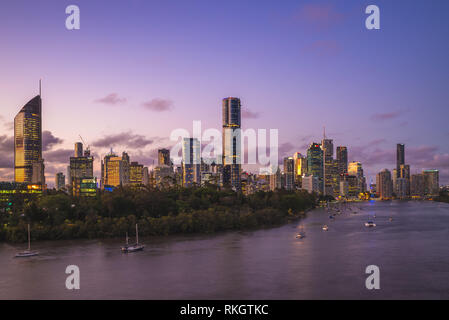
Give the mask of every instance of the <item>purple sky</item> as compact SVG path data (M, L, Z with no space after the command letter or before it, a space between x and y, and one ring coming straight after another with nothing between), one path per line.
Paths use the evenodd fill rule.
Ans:
M291 155L297 151L305 153L308 144L321 139L324 125L335 146L348 145L350 161L361 161L369 181L380 168L394 168L396 143L406 143L406 163L410 163L412 174L424 168L439 168L441 183L449 184L449 58L449 2L444 0L424 1L253 1L247 0L209 1L20 1L1 2L0 10L0 180L13 180L12 120L25 103L38 93L38 78L43 78L43 124L46 149L47 182L53 183L55 172L64 170L80 133L97 156L103 156L111 143L117 152L128 151L132 159L151 166L156 148L171 145L167 138L176 127L191 130L193 120L201 120L204 128L221 128L221 98L235 95L242 100L243 128L279 128L280 156ZM381 11L381 30L371 32L365 28L365 9L368 4L377 4ZM65 7L76 3L81 9L81 30L69 31L65 28Z

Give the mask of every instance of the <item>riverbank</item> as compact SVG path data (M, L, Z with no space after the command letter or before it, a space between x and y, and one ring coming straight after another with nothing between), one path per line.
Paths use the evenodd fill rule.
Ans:
M207 188L178 189L165 191L151 190L135 190L123 188L110 193L101 194L92 199L77 199L61 193L46 195L32 202L24 203L22 207L17 206L12 214L2 215L0 230L0 240L13 243L25 242L27 223L31 224L31 233L32 241L43 240L122 238L127 232L130 236L134 235L135 223L139 225L139 236L163 236L179 234L207 234L235 230L253 230L259 228L278 226L301 217L305 211L315 207L316 197L305 192L295 191L261 192L247 196L238 193Z

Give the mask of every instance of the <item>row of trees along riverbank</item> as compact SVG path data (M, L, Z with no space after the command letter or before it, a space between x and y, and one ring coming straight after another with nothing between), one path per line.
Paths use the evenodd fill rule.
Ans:
M177 188L162 191L158 190L123 188L118 188L112 192L103 192L92 198L74 198L64 193L52 191L34 200L15 201L13 210L6 213L0 213L0 241L17 242L26 241L26 224L32 224L32 240L48 240L123 237L126 232L133 233L135 223L139 223L139 232L140 236L167 235L183 233L210 233L231 230L249 229L279 225L299 216L304 211L314 207L317 201L316 195L301 191L293 191L259 192L248 196L228 190L219 190L213 187L202 187L200 188Z

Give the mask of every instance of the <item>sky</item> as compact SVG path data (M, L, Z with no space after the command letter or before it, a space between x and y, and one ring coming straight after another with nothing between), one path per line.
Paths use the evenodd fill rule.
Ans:
M333 138L335 146L348 146L349 161L361 161L369 183L382 168L395 168L397 142L406 145L406 163L411 165L411 174L430 168L440 169L440 184L449 184L449 18L449 2L445 0L348 1L232 0L112 1L56 0L28 1L1 1L0 8L0 180L13 181L13 118L24 104L38 94L38 80L42 79L44 153L47 181L51 186L56 172L64 172L80 134L96 156L95 171L99 177L100 159L112 148L116 152L128 151L132 160L151 166L159 148L173 146L169 138L172 131L181 127L192 132L192 121L200 119L203 128L221 128L221 99L231 95L242 100L242 129L279 129L279 157L290 156L296 151L305 154L309 143L321 141L325 125L327 138ZM375 3L380 9L380 30L367 30L365 7ZM74 3L80 8L80 30L67 30L65 8Z

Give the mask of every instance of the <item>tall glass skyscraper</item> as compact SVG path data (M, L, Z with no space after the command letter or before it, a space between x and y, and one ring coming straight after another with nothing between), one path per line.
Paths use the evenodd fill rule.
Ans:
M309 147L307 151L307 162L308 172L309 174L314 176L315 177L319 180L319 187L322 192L323 188L323 159L323 151L320 144L316 143L312 143Z
M239 98L231 97L223 99L222 104L223 126L223 134L222 138L223 148L223 184L228 185L237 190L241 190L241 102Z
M397 177L399 177L400 170L400 166L405 164L405 145L403 144L397 144L397 168L396 166L397 172Z
M201 164L201 148L199 140L195 138L183 138L182 155L183 179L183 187L189 187L201 184L201 174L200 170Z
M15 181L18 182L31 183L33 176L33 164L42 161L42 104L41 95L38 95L28 102L19 112L14 119L14 169Z

